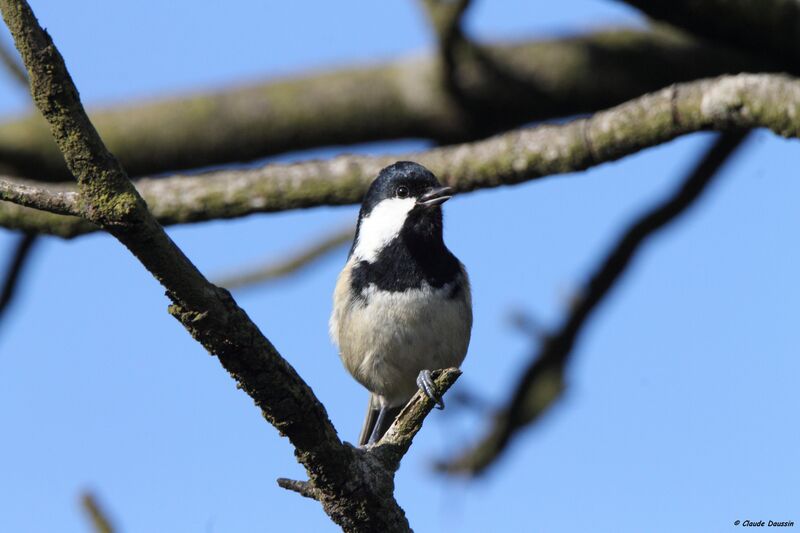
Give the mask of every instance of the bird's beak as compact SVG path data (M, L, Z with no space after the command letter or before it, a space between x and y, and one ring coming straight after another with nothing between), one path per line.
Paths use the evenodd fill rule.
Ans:
M449 187L438 187L430 190L417 199L416 205L428 208L438 206L448 200L452 197L453 189Z

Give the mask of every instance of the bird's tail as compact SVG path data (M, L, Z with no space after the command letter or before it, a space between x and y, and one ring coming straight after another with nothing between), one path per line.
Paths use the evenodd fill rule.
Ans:
M367 444L374 430L379 418L380 406L377 397L371 393L365 420L359 438L359 446L363 446ZM399 413L402 409L402 405L397 407L388 408L377 432L377 439L381 438L392 424Z

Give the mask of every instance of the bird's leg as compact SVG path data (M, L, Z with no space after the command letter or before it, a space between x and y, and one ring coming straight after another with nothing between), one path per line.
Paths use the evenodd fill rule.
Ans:
M418 386L425 394L428 398L435 402L436 409L444 409L445 405L441 396L436 389L431 373L431 371L426 369L421 371L418 376L416 382Z
M381 406L379 412L379 413L367 443L368 446L375 444L379 441L382 436L381 429L388 410L387 406Z

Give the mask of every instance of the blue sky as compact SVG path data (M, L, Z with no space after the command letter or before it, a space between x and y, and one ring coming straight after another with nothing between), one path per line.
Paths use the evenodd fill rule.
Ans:
M450 480L430 472L431 462L464 445L481 430L480 419L454 404L431 416L397 475L397 495L416 531L730 531L735 520L799 520L800 429L797 422L800 329L797 321L799 253L797 243L800 146L759 131L696 207L648 244L581 337L569 374L567 394L539 425L526 432L488 475L476 481ZM109 237L94 235L67 242L47 238L37 250L16 307L0 327L0 531L72 533L90 530L77 502L82 489L96 491L122 532L336 531L318 504L277 488L276 477L303 477L290 449L219 366L167 313L163 290L122 246ZM409 0L374 2L118 2L33 0L32 6L59 46L86 103L96 106L236 84L319 67L377 61L423 50L433 43L417 5ZM582 173L457 197L446 205L446 242L471 271L476 324L460 387L495 403L503 400L530 350L529 341L509 327L509 311L522 308L550 326L558 323L568 297L629 220L676 185L711 138L700 133ZM344 439L356 439L367 395L344 371L327 336L330 294L346 253L341 252L282 284L236 293L239 302L317 393ZM169 233L204 272L212 277L292 250L331 227L355 220L355 206L278 214L174 228ZM476 1L468 21L469 32L486 39L559 35L614 23L641 24L635 12L607 0L527 3ZM8 117L28 109L27 95L0 77L0 113ZM379 153L401 152L424 144L410 141L345 149ZM9 232L0 232L0 250L12 243Z

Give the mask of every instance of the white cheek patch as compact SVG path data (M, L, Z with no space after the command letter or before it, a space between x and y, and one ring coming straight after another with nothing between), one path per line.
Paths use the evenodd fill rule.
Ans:
M372 210L367 217L363 218L360 225L358 239L353 253L356 258L369 262L374 262L380 250L399 235L408 214L414 208L416 201L412 198L391 198L380 202Z

